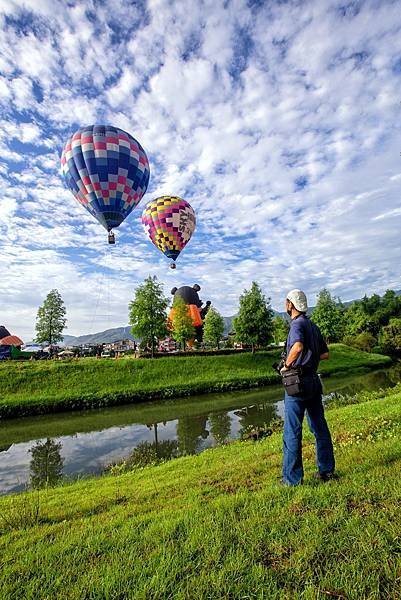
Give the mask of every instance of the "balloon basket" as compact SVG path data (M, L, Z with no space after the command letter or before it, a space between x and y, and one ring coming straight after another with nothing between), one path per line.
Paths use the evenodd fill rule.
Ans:
M115 244L115 236L113 232L109 232L108 235L108 243L111 244Z
M171 269L176 269L176 264L173 260L173 262L171 262L169 266L170 266Z

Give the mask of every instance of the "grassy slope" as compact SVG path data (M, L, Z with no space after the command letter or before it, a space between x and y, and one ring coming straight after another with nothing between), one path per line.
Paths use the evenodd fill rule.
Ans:
M4 600L19 597L30 599L136 598L144 600L174 598L185 600L212 598L321 599L329 597L351 600L395 600L401 598L401 491L399 483L401 464L401 391L399 387L386 398L327 411L327 416L335 442L339 481L321 484L313 480L314 450L310 434L305 437L304 452L306 478L302 488L284 488L278 485L281 459L280 433L258 443L240 442L117 477L107 476L100 480L91 479L51 490L0 499L0 522L3 534L0 539L0 597Z
M278 351L260 353L216 356L171 357L152 360L127 358L118 360L103 360L89 359L67 361L14 363L10 362L0 364L1 391L0 396L0 416L5 417L67 409L117 404L154 398L180 396L206 392L265 385L280 380L271 366L278 358ZM331 360L322 364L321 372L325 374L362 367L374 368L388 364L390 359L381 355L367 354L340 344L331 346Z

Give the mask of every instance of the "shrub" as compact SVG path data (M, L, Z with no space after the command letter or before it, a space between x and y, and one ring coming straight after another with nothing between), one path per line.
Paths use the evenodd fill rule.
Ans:
M386 353L393 354L401 354L401 318L394 318L390 320L389 324L382 329L381 342L382 346Z
M363 332L355 336L348 335L343 338L343 343L345 344L366 352L372 352L373 348L377 345L377 339L369 332Z

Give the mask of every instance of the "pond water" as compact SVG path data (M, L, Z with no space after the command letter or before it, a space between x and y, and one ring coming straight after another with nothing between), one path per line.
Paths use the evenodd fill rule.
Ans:
M23 490L44 480L54 483L63 478L71 479L89 475L98 475L109 465L127 457L141 444L153 447L159 455L181 455L198 453L206 449L240 437L249 426L262 425L283 414L283 388L278 385L255 390L205 395L175 400L87 411L66 413L5 421L0 426L0 494L9 494ZM363 389L371 390L395 385L400 379L400 365L390 369L323 379L324 395L336 392L352 394Z

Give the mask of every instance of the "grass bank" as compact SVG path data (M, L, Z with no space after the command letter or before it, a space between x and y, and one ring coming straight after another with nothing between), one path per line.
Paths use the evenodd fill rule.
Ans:
M0 418L6 418L122 404L142 402L148 400L188 396L198 394L252 388L279 382L279 377L271 365L279 359L278 350L248 354L213 356L200 356L159 358L155 360L126 358L115 360L86 358L78 360L31 362L21 363L7 362L0 364ZM391 361L390 357L374 354L368 354L340 344L332 344L330 361L321 364L321 371L324 376L339 372L361 368L376 368L388 365Z
M401 598L401 493L399 482L401 463L401 390L399 385L385 397L372 400L365 394L363 403L333 409L326 412L335 445L339 480L321 485L314 478L314 447L309 433L304 440L305 484L297 489L278 486L281 460L281 437L278 433L260 442L239 442L123 475L87 480L57 488L0 499L0 597L5 600L21 597L25 599L167 599L190 600L249 598L275 600L334 598L352 600L395 600Z

